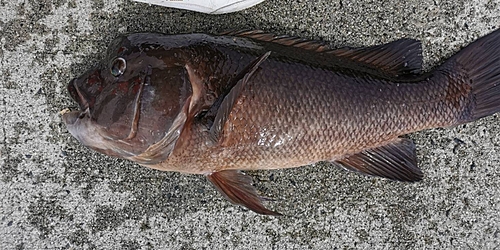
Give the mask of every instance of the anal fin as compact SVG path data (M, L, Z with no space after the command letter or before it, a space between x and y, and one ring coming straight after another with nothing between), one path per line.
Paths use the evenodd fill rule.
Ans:
M279 216L281 214L270 210L264 207L262 203L262 198L258 196L255 189L252 185L252 178L237 170L226 170L222 171L216 172L207 175L207 179L216 187L219 192L223 194L225 198L234 204L241 205L259 214Z
M422 179L423 175L422 171L417 166L417 161L415 147L414 143L409 139L399 138L385 145L376 148L368 149L340 160L333 162L347 169L363 173L369 175L388 178L394 180L412 182L418 181Z

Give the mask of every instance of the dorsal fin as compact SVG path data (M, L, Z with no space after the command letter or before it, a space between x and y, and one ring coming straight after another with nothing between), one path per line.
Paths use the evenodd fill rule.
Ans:
M234 30L220 33L220 35L230 36L245 37L261 41L277 43L286 46L291 46L313 51L318 52L330 51L331 49L328 44L321 41L310 40L293 36L289 36L285 35L278 36L272 33L268 33L261 30Z
M335 57L335 59L343 61L339 65L348 62L354 63L359 67L363 67L378 71L390 76L395 77L420 73L422 69L422 51L420 41L406 38L398 40L385 44L368 47L358 48L353 48L347 47L336 49L332 49L324 42L311 40L290 36L279 36L259 30L241 30L237 31L232 31L221 33L221 35L244 37L277 44L299 48Z
M362 48L348 48L350 47L341 48L329 51L327 53L335 56L347 58L361 64L365 64L395 76L421 73L422 69L422 50L420 41L412 39L403 38L403 39L398 40L385 44Z

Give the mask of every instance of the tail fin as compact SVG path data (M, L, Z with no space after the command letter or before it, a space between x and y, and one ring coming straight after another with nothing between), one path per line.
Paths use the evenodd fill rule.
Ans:
M476 120L483 117L491 115L500 111L500 29L495 31L477 40L462 50L452 57L444 64L437 69L446 72L455 76L454 79L468 83L472 100L470 109L462 122L466 122ZM456 77L463 79L458 79Z

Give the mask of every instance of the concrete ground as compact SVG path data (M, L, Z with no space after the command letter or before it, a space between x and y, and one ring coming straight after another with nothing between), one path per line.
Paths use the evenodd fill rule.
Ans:
M101 59L109 41L120 33L146 31L170 33L203 32L213 33L236 28L256 28L277 33L330 41L333 46L358 46L380 44L404 37L422 39L426 69L432 68L475 39L500 27L500 0L398 1L347 0L319 1L292 0L268 1L239 13L214 16L120 0L16 0L10 1L0 0L0 6L0 148L0 198L0 249L316 249L347 248L384 249L492 249L500 247L500 122L498 114L473 123L448 129L436 129L409 135L417 144L419 163L425 174L424 181L415 184L399 183L350 173L325 164L286 170L250 172L261 192L277 200L266 205L286 215L281 217L265 217L232 205L221 197L203 177L151 170L130 162L103 156L80 145L67 131L57 112L67 107L76 107L66 92L66 83Z

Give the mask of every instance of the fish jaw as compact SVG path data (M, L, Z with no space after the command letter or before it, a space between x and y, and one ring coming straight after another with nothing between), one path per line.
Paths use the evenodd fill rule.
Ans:
M99 152L108 155L121 158L127 158L136 154L131 150L132 147L124 141L119 141L103 136L102 128L91 119L88 114L88 111L67 111L62 113L62 117L68 130L81 144Z

